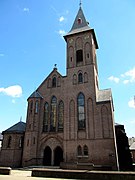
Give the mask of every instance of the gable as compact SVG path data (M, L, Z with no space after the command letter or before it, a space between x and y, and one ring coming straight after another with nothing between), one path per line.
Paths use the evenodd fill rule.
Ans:
M39 86L37 89L37 91L41 92L40 91L40 90L42 87L47 88L52 88L53 86L54 84L55 85L55 83L54 79L56 78L56 83L56 87L60 87L61 85L61 80L63 77L57 70L57 68L54 68L53 70L47 77ZM54 83L53 85L53 80L54 82Z

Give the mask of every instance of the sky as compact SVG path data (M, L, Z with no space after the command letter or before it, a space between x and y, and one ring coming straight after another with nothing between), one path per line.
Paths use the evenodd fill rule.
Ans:
M63 38L63 36L70 31L79 8L79 0L70 0L66 1L60 0L20 0L0 0L0 133L21 120L26 122L27 104L27 99L38 87L54 68L54 64L57 64L58 71L63 75L66 75L66 43ZM113 96L115 122L124 125L128 137L135 137L135 105L134 101L135 91L135 14L135 0L82 0L82 8L90 27L94 28L99 46L97 52L99 79L100 89L104 89L111 88Z

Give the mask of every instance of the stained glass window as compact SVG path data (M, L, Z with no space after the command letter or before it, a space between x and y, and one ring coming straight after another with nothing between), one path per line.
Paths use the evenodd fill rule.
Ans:
M78 83L83 83L83 77L82 73L79 73L78 76Z
M38 113L38 101L36 101L35 104L35 113Z
M53 95L51 102L51 107L50 120L50 131L54 132L56 130L56 126L57 114L57 98L54 96Z
M43 127L43 131L46 132L48 131L49 115L49 104L46 102L44 106L44 114Z
M58 131L63 131L63 127L64 115L64 105L63 101L60 101L58 108Z
M77 104L78 116L78 129L84 129L85 127L85 98L83 93L79 93L77 100Z

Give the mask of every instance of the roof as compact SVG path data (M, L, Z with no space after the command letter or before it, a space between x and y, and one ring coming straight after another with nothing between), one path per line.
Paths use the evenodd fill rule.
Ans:
M112 100L112 96L111 89L107 89L103 90L99 90L98 93L97 98L97 102L101 102L110 101Z
M115 123L115 126L124 126L124 125L117 123Z
M80 7L74 22L72 27L70 31L66 36L69 35L80 32L83 32L87 30L90 30L90 27L88 26L88 22L87 22L83 12L82 8Z
M37 90L33 92L29 97L30 98L43 98Z
M78 33L88 31L86 30L91 30L89 26L84 26L86 27L80 27L82 28L75 29L66 34L66 36Z
M135 142L135 138L133 137L129 138L128 137L129 145L130 146Z
M26 123L20 121L20 122L17 123L6 130L1 133L12 133L10 132L15 133L21 133L25 132L26 124Z
M134 141L130 147L130 150L135 150L135 143Z
M86 28L88 27L90 30L90 27L88 26L88 22L87 22L83 12L82 8L80 7L74 22L72 27L70 31L70 32L76 29L87 27Z

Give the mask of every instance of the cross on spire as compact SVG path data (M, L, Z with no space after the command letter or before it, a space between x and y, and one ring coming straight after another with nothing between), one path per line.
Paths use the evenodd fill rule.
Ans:
M54 64L54 70L57 70L57 64Z
M80 0L79 6L81 7L82 3L82 0Z
M20 122L22 122L22 115L20 118Z

